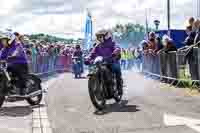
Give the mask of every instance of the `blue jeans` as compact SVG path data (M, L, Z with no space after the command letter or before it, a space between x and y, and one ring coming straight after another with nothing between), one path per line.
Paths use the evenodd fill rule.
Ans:
M112 65L112 69L113 73L117 74L116 75L117 87L119 89L120 93L121 93L120 89L121 90L120 88L122 87L121 80L122 82L122 75L121 71L120 62L117 63L113 63Z
M121 67L119 62L115 63L113 63L112 66L112 70L115 74L116 72L117 77L120 77L120 79L122 74L121 73Z
M81 63L76 63L78 64L73 64L73 70L74 74L81 74L82 73L81 70L82 72Z
M122 69L126 69L126 60L122 59L121 61L121 65Z
M83 62L84 59L82 57L81 61L81 65L80 63L81 67L81 73L85 72L84 71L84 62L83 64L84 60Z

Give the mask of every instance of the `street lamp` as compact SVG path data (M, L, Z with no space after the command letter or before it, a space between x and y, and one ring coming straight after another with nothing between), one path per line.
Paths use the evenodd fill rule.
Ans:
M154 23L156 27L156 31L157 30L159 29L160 21L158 20L154 20Z
M167 0L167 14L168 28L168 36L170 36L170 0Z

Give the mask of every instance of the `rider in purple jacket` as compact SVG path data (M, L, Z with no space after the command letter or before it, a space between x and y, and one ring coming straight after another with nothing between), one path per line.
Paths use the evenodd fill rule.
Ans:
M96 34L96 37L99 42L93 49L86 60L85 64L92 64L95 58L99 56L103 56L101 57L108 59L106 58L111 58L113 59L112 70L117 76L118 87L120 87L121 78L121 74L120 61L119 61L121 57L120 52L120 48L116 46L115 42L113 42L112 37L112 36L111 32L104 30L100 31Z
M8 36L6 35L4 35L0 37L1 44L3 45L3 48L0 53L0 60L4 60L7 61L8 65L8 71L10 72L19 78L19 84L21 91L20 93L23 94L23 89L25 89L25 77L28 72L28 63L27 59L26 54L21 43L16 41L15 39L13 40Z

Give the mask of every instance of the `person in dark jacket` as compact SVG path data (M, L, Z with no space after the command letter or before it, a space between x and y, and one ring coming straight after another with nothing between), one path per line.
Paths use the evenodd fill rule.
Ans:
M194 44L200 43L200 20L196 20L194 24L194 30L196 31L196 35L194 40ZM200 45L200 44L198 45L199 47Z
M187 20L185 24L186 28L186 32L188 36L187 37L184 42L185 45L188 46L195 44L194 43L195 38L196 34L196 31L193 29L195 21L193 17L192 17L188 20Z
M8 64L8 71L10 72L19 78L19 85L18 83L20 90L20 94L23 95L24 93L23 89L25 89L25 77L28 72L28 62L26 54L21 43L17 42L16 41L11 39L8 35L4 35L0 37L0 40L3 46L3 50L2 48L0 55L0 60L6 60Z
M83 53L81 49L80 45L76 45L75 48L75 50L73 52L73 57L79 57L81 59L83 55Z
M85 72L84 71L83 64L83 52L79 44L78 43L75 47L75 50L73 51L72 58L75 57L79 58L77 59L80 60L81 64L80 62L81 68L81 73Z
M153 52L156 53L160 50L163 49L163 45L162 42L161 37L157 36L159 37L156 37L156 50Z
M187 37L184 42L185 45L188 46L193 45L194 44L194 40L196 35L196 32L192 31L192 26L190 26L186 28L188 36Z
M170 39L167 43L166 47L164 48L164 52L167 53L171 51L177 51L177 50L176 46L175 46L173 41L171 40Z
M199 47L200 45L200 28L196 35L194 40L194 44L197 44L197 42Z
M170 36L164 35L163 38L162 42L163 41L164 48L159 51L158 53L165 52L163 53L167 53L171 51L177 51L176 45L175 47L173 40L169 37Z

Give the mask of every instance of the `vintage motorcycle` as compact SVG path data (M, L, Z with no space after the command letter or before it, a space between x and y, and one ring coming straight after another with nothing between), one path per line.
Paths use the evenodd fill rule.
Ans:
M18 84L19 79L11 73L7 71L7 65L6 61L0 61L0 106L1 108L5 100L9 102L12 102L25 100L31 105L39 105L42 99L44 90L42 90L41 84L41 80L36 75L32 74L27 74L26 77L26 88L23 90L24 94L25 95L20 95L20 89Z
M106 101L111 99L115 99L116 102L120 102L122 98L123 94L123 80L120 81L120 87L117 86L117 80L116 75L113 71L112 73L111 63L112 65L112 60L108 59L103 59L103 57L97 57L94 61L93 65L89 67L89 72L88 76L89 78L88 82L88 86L90 98L94 106L97 110L102 110L105 108L106 102Z

